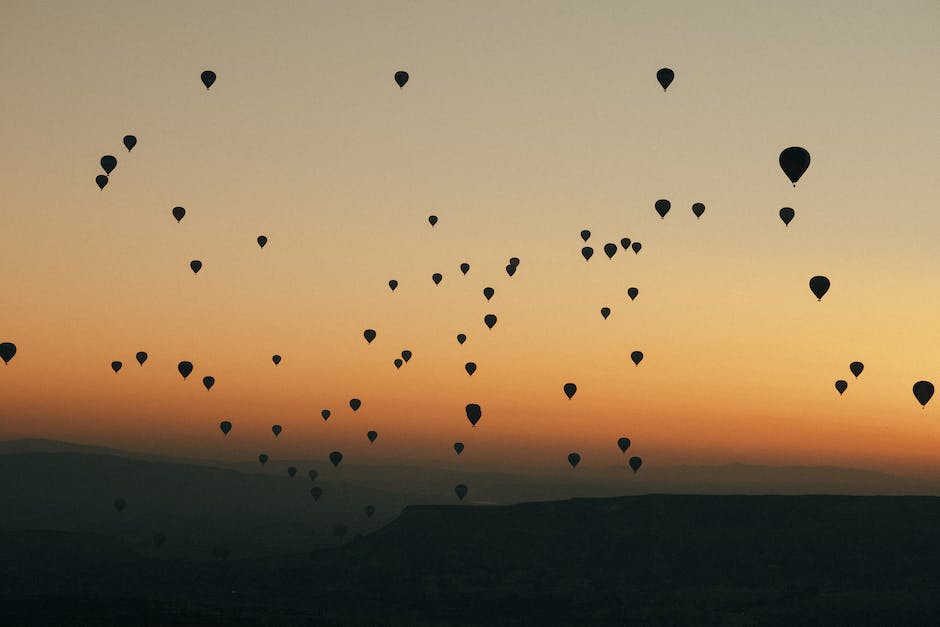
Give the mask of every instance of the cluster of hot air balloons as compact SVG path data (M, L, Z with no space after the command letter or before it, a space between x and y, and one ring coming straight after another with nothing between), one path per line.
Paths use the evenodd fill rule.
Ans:
M864 364L858 361L854 361L849 364L849 369L853 376L857 379L864 369ZM835 387L840 396L845 392L848 386L847 381L840 379L835 382Z
M664 219L671 209L671 202L667 199L659 199L654 204L654 209L661 219ZM705 205L700 202L692 203L691 210L696 219L700 219L705 211Z
M623 237L620 241L620 245L625 251L631 249L635 254L639 254L642 248L642 244L637 241L633 241L628 237ZM603 245L604 252L608 259L612 259L618 251L617 243L609 242ZM581 248L581 254L585 261L590 261L594 254L594 248L587 245ZM585 229L579 233L584 243L588 242L592 235L591 230Z
M103 190L105 186L109 183L109 177L112 172L117 166L117 159L112 155L105 155L100 158L99 162L104 174L97 175L95 180L98 187ZM126 135L123 139L123 144L129 153L137 144L137 138L133 135Z

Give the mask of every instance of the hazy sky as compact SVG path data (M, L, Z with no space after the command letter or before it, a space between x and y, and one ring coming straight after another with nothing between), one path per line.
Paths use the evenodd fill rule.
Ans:
M940 6L935 2L81 2L6 2L0 3L0 125L1 341L15 341L20 352L0 373L0 437L39 436L203 457L320 456L339 448L351 463L453 461L452 442L467 443L459 462L479 469L506 463L554 468L578 450L587 466L623 463L615 439L626 434L647 465L741 462L845 465L940 477L940 400L921 409L910 391L916 379L940 380L940 213L940 116ZM807 147L813 162L795 189L777 166L779 152L791 144ZM93 182L101 155L115 154L119 164L103 192ZM626 237L642 242L644 250L604 257L602 245ZM832 290L818 303L806 284L817 273L832 279ZM654 75L661 66L675 69L676 80L664 94ZM472 429L463 414L469 401L483 405L483 419ZM579 256L585 227L597 252L588 264ZM652 208L657 198L671 199L673 210L662 221ZM175 369L184 358L197 366L185 383ZM205 68L219 75L209 92L198 80ZM783 205L797 212L788 229L776 215ZM398 371L391 363L404 348L415 357ZM401 91L391 77L402 68L412 77ZM512 279L503 269L511 255L522 260ZM866 364L858 381L847 370L853 359ZM140 141L130 154L120 140L130 132ZM227 439L216 428L223 418L236 425ZM179 225L169 213L177 204L189 212ZM570 402L561 389L570 380L580 389ZM486 312L500 316L493 331L482 325ZM708 207L699 221L689 211L695 201ZM844 397L834 391L835 379L850 380ZM138 349L151 354L143 369L133 359ZM208 393L199 382L207 374L218 380ZM205 263L197 277L187 267L192 258ZM367 327L379 332L371 346L361 336ZM628 358L633 349L646 355L638 368ZM346 404L354 396L364 401L355 415ZM467 360L480 366L472 378L462 368ZM276 442L269 430L274 422L285 426Z

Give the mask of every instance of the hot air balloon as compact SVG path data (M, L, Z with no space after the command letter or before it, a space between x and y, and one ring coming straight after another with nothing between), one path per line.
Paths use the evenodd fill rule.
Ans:
M494 288L490 287L486 287L483 289L483 293L487 301L489 301L493 296L495 292Z
M484 316L484 322L486 326L490 329L494 327L497 321L497 318L495 314L488 314Z
M460 264L460 271L461 271L463 275L465 275L469 272L470 268L470 264L465 262Z
M856 379L863 372L864 366L862 362L856 361L852 361L849 366L850 371Z
M662 86L665 92L674 79L674 71L668 68L662 68L657 71L656 75L657 81Z
M122 362L120 361L113 361L112 360L111 365L112 370L116 373L122 368Z
M671 208L671 204L669 200L664 199L660 199L655 202L654 206L656 211L660 216L662 218L664 218Z
M467 362L465 365L465 369L468 375L472 376L476 370L477 369L477 365L473 362Z
M394 79L397 85L402 89L409 79L409 74L405 71L400 70L394 73Z
M310 489L310 493L314 500L318 501L321 496L322 496L323 492L322 488L319 486L315 486Z
M456 336L458 343L462 345L466 341L467 337L465 334L461 333Z
M227 420L220 422L219 427L224 436L228 435L232 428L232 423Z
M617 440L617 444L622 453L626 453L631 444L630 438L622 437Z
M329 454L329 459L333 466L336 467L342 462L343 456L341 452L337 451L334 451Z
M482 410L480 404L467 404L465 408L466 414L468 419L472 426L475 426L480 419L482 415Z
M110 155L104 155L100 160L100 164L103 169L108 176L115 168L117 164L117 160L114 156Z
M312 469L308 471L308 475L311 481L315 481L317 479L318 475L318 471L314 469Z
M141 366L146 362L148 358L148 354L147 353L143 351L138 351L135 356L140 366Z
M431 215L428 217L428 221L433 228L436 225L438 221L438 217L435 215Z
M453 447L455 451L458 456L462 453L465 447L463 443L461 442L455 442L453 446Z
M192 373L194 367L192 363L188 361L181 361L178 365L178 371L182 376L184 380Z
M458 484L455 488L455 493L459 500L463 500L467 493L468 489L466 485L462 484Z
M587 261L593 256L594 252L593 248L589 246L584 246L581 250L582 257Z
M505 268L507 275L510 277L514 276L517 270L517 266L510 264L508 264Z
M325 409L321 411L321 415L324 421L328 420L331 414L330 410L326 409Z
M210 70L206 70L201 73L201 80L207 90L211 87L216 80L216 74Z
M126 502L124 498L120 497L114 500L113 505L116 510L120 513L124 510L126 506Z
M268 242L268 238L264 235L259 235L256 240L259 246L259 247L263 248L266 244Z
M573 398L577 390L576 384L572 383L565 383L563 387L563 391L569 400Z
M282 359L281 355L277 354L276 354L272 356L272 361L276 367L278 365L281 363Z
M178 223L182 220L186 213L186 209L180 206L172 208L171 213Z
M404 363L402 359L398 358L397 358L393 360L393 365L397 368L395 369L400 369L403 364Z
M128 151L129 152L136 146L137 142L137 138L133 135L126 135L123 139L123 143Z
M640 242L634 241L631 245L632 251L636 254L638 254L642 248L642 244Z
M591 231L586 229L580 232L581 239L585 242L587 242L591 236Z
M355 412L356 411L360 408L362 403L360 399L356 398L352 398L351 400L350 398L349 404L350 408Z
M635 300L635 299L638 295L638 289L635 287L630 287L627 291L628 296L631 300Z
M935 389L933 384L928 381L918 381L913 386L913 393L918 402L923 406L925 406L933 396Z
M165 543L167 539L166 535L162 533L156 533L153 537L153 543L156 548L161 548Z
M106 185L108 184L109 180L108 176L104 175L97 175L95 180L97 185L98 185L99 189L103 190Z
M371 430L367 432L367 439L371 442L369 443L374 443L378 435L377 431L373 430Z
M581 455L575 452L571 452L567 457L568 461L572 468L576 468L576 466L580 463L581 459Z
M820 301L830 288L830 280L824 276L815 276L810 279L809 284L810 289L817 298Z
M600 311L602 317L606 320L609 316L611 312L611 311L609 307L602 307Z
M608 258L611 260L616 253L618 249L616 244L612 243L608 243L604 245L603 249Z
M258 459L262 466L266 464L269 458L270 457L266 454L262 453L263 454L259 454Z
M7 365L17 352L17 348L15 344L10 342L4 342L0 344L0 357L4 362Z
M214 377L210 376L205 376L202 381L204 386L207 390L207 391L211 389L214 385L215 381Z
M791 181L794 187L797 182L806 171L810 164L810 155L807 150L801 147L790 147L785 149L780 154L779 161L780 166L786 175Z
M780 218L787 227L795 216L795 212L792 208L788 207L780 208L779 215Z
M376 337L376 331L372 329L367 329L362 333L367 343L371 343Z
M642 458L635 456L630 458L629 463L628 461L630 467L633 471L635 473L638 471L642 464Z
M629 249L631 245L631 239L627 237L625 237L620 240L621 247L625 250Z
M845 380L837 380L835 383L835 387L839 394L841 396L847 388L848 384Z
M372 505L367 505L364 509L365 512L367 517L370 518L374 515L375 511L375 507Z
M407 363L408 362L409 362L412 357L412 353L411 351L406 349L401 352L402 359Z
M393 279L388 282L388 283L390 290L394 292L398 285L398 281Z
M518 267L520 264L520 259L517 257L511 257L509 260L509 265L514 267Z
M275 437L278 437L282 431L282 426L278 424L274 424L273 426L272 424L271 430Z
M698 202L692 205L692 211L698 220L703 214L705 210L705 204Z
M433 281L435 285L439 285L441 282L443 278L442 274L438 273L434 273L432 276L432 281Z
M634 364L638 366L643 359L644 355L641 351L632 351L630 357Z
M199 274L198 273L201 269L203 265L201 261L199 260L193 260L190 262L190 266L194 274Z
M292 478L296 476L297 468L293 466L289 466L287 469L288 476Z

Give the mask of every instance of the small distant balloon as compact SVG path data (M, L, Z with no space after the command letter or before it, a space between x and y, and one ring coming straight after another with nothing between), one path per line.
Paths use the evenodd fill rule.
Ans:
M643 360L644 356L641 351L632 351L630 357L634 364L638 366L641 361Z
M216 80L216 74L210 70L206 70L201 73L201 80L207 90L213 85Z
M153 537L153 543L156 548L161 548L165 543L167 539L166 535L162 533L156 533Z
M573 398L577 390L576 384L572 383L566 383L563 387L563 391L569 400Z
M618 449L619 448L623 454L628 450L631 444L630 438L622 437L617 440Z
M634 241L631 245L631 247L634 253L637 254L641 251L642 247L642 243Z
M373 516L375 512L375 507L372 505L367 505L364 509L365 513L368 518L374 517Z
M227 420L220 422L219 427L224 436L228 435L232 428L232 423Z
M438 221L438 217L435 215L431 215L428 217L428 221L432 227L436 225Z
M95 181L99 188L103 190L106 185L107 185L109 181L108 176L104 175L97 175Z
M468 375L472 376L477 369L477 365L473 362L467 362L465 365L465 369Z
M257 242L259 246L259 247L263 248L266 244L268 242L268 238L264 235L259 235L257 238Z
M388 282L388 287L389 285L390 290L394 292L398 285L398 281L393 279Z
M913 393L917 401L924 407L929 402L933 395L935 390L934 385L928 381L918 381L913 386Z
M100 164L105 173L109 175L115 168L117 164L117 160L114 156L110 155L106 155L100 158Z
M518 266L516 265L508 264L505 268L507 275L510 277L514 276L517 270Z
M462 484L458 484L455 488L455 493L459 500L463 500L467 493L468 489L466 485Z
M488 314L484 316L484 322L486 326L490 329L494 327L497 321L497 318L495 314Z
M278 437L282 431L282 426L278 424L274 424L273 426L272 424L271 430L275 437Z
M572 468L576 468L576 466L580 463L581 459L581 455L575 452L571 452L567 457L568 461Z
M442 274L438 273L434 273L432 276L432 281L433 281L435 285L439 285L441 282L443 278Z
M462 453L465 447L464 443L460 442L455 442L453 446L453 447L455 451L458 456Z
M608 307L602 307L600 311L602 317L606 320L609 316L612 310Z
M192 270L194 274L198 274L198 273L201 269L203 265L201 261L199 260L192 260L190 263L191 270Z
M692 205L692 211L698 220L702 216L705 211L705 204L698 202Z
M376 331L372 329L367 329L362 333L367 343L371 343L376 337Z
M321 416L324 421L326 421L330 418L331 414L330 410L324 408L321 412Z
M192 363L188 361L181 361L178 365L178 370L181 375L185 380L192 372L194 367Z
M269 460L269 456L263 453L258 455L258 459L260 463L262 466L266 464Z
M635 287L630 287L627 291L628 297L632 300L630 301L635 300L635 299L638 295L638 289Z
M514 267L518 267L520 264L520 259L517 257L511 257L509 260L509 265Z
M281 363L282 359L281 355L277 354L274 354L271 359L275 366L279 365Z
M137 143L137 138L133 135L126 135L123 139L123 143L129 153L136 145Z
M148 354L147 353L143 351L138 351L135 356L140 366L141 366L146 362L148 358Z
M463 275L465 275L469 272L470 268L470 264L465 262L460 264L460 271L461 271Z
M205 376L207 377L203 377L203 384L207 391L211 389L214 385L215 381L214 377L210 376Z
M126 502L124 498L120 497L114 500L113 505L116 510L120 513L124 510L126 506Z
M121 361L113 361L112 360L111 365L112 370L116 373L120 371L123 365Z
M401 88L408 82L409 78L408 72L401 70L394 73L394 79L397 85Z
M398 358L397 358L393 360L393 365L397 368L395 369L400 369L403 364L404 363L402 359Z
M318 475L318 471L314 469L312 469L308 471L308 475L311 481L315 481L317 479Z
M817 298L820 301L830 288L830 280L824 276L815 276L810 279L809 284L810 289Z
M835 387L840 396L846 391L848 384L845 380L837 380L835 383Z
M495 292L494 288L490 287L486 287L483 289L483 293L487 301L488 301L492 298L495 293Z
M593 248L589 246L584 246L581 250L582 257L587 261L593 256L594 252Z
M371 430L367 432L367 438L372 444L376 440L378 435L377 431L373 430Z
M172 208L171 213L178 223L182 220L186 213L186 209L180 206Z
M784 207L779 210L779 217L787 227L795 216L795 212L792 208L788 207Z
M341 452L337 451L334 451L329 454L329 459L333 466L336 467L342 462L343 456Z
M580 235L583 241L586 242L590 239L591 235L591 231L585 229L580 232Z
M323 492L322 488L319 486L315 486L310 489L310 493L314 500L314 501L318 501L321 496L322 496Z
M630 248L632 239L625 237L620 240L621 247L625 250L627 250Z
M669 212L671 208L671 204L669 200L661 199L656 201L654 206L656 211L662 219Z
M849 366L850 371L856 379L861 374L864 369L864 363L857 361L852 361Z
M628 461L630 467L635 474L639 470L642 464L642 458L635 456L630 458L629 463Z
M350 398L349 404L350 408L355 412L356 411L361 407L362 403L360 399L356 398L352 398L351 400Z
M293 466L289 466L287 469L287 474L288 472L289 477L294 478L297 472L297 468Z
M467 338L466 334L461 333L456 335L456 337L459 344L464 344Z
M402 359L407 363L408 362L409 362L412 357L412 351L406 349L401 352Z
M7 365L17 352L17 348L15 344L11 342L4 342L0 344L0 357L4 362Z
M472 426L475 426L480 419L482 415L482 410L480 404L467 404L465 408L466 414L468 419Z
M807 150L801 147L790 147L785 149L780 153L779 162L781 168L792 183L795 188L797 182L806 171L810 164L810 155Z
M611 260L616 253L618 249L616 244L612 243L606 243L603 248L605 253Z
M665 92L672 82L673 82L675 75L673 70L669 68L662 68L657 71L656 76L657 80L662 87Z

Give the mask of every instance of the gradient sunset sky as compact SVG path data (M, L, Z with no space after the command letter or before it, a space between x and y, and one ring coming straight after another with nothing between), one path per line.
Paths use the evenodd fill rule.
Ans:
M320 457L337 448L353 463L453 461L452 442L467 443L461 462L475 467L566 467L566 453L579 450L585 467L624 463L615 439L627 435L646 465L748 463L852 466L940 478L940 399L922 409L910 391L917 379L940 381L940 116L940 4L933 2L5 2L0 7L0 136L6 160L0 174L1 341L15 341L20 352L0 373L0 438L41 437L207 458ZM777 164L782 148L807 147L813 163L794 189ZM621 250L609 261L600 249L624 236L643 243L640 255ZM93 182L105 153L119 162L104 191ZM830 277L833 287L820 303L807 286L816 273ZM463 411L470 401L483 405L483 419L472 429ZM588 263L579 255L585 227L597 254ZM661 66L677 73L666 93L654 78ZM195 372L185 383L175 369L180 359L194 362ZM661 221L652 205L669 198L673 210ZM208 68L219 76L208 92L198 78ZM415 354L399 371L391 364L404 348ZM776 215L785 205L797 212L788 228ZM412 76L402 91L391 78L398 69ZM512 255L522 262L512 279L503 270ZM866 365L857 381L847 368L854 359ZM139 139L129 154L120 142L126 133ZM216 425L225 418L235 425L226 439ZM579 388L570 402L561 390L569 380ZM481 322L487 312L500 317L493 331ZM180 224L169 213L177 204L188 210ZM689 210L696 201L707 205L700 221ZM837 378L850 381L843 397L833 389ZM206 374L218 381L208 393L199 382ZM133 359L139 349L151 355L142 368ZM638 368L628 358L634 349L646 355ZM379 334L370 346L361 335L367 327ZM354 415L346 404L353 396L364 402ZM193 258L205 264L196 277L188 267ZM285 429L276 442L269 429L275 422Z

